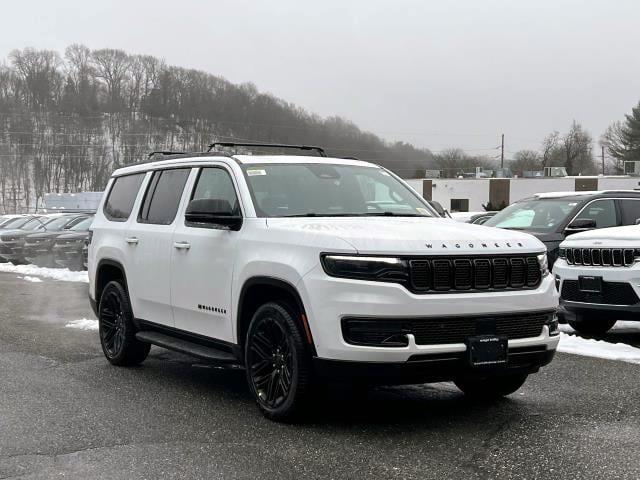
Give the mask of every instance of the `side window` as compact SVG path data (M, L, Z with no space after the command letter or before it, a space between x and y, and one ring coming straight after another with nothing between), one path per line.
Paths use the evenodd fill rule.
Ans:
M171 224L175 218L179 204L190 169L173 169L171 170L163 170L154 172L145 195L137 222L165 225Z
M103 209L106 218L112 221L118 221L123 222L127 220L130 215L141 184L145 175L144 173L117 177L114 181Z
M599 200L593 202L586 207L578 214L577 219L591 219L596 221L596 228L604 228L617 226L617 218L614 200Z
M191 200L211 199L216 200L227 201L231 207L233 211L239 213L239 205L234 185L228 172L221 168L202 168L198 177L192 196Z
M640 220L640 200L624 199L625 200L620 200L622 209L622 221L623 225L635 225L638 220Z

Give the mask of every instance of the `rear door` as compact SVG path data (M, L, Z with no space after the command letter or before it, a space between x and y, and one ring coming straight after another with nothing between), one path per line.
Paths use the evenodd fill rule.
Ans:
M173 235L172 262L172 278L171 295L176 328L228 342L233 342L231 320L231 290L234 264L238 242L242 231L232 231L200 224L194 225L185 221L183 208ZM228 201L237 212L241 212L235 183L232 173L222 166L199 168L188 200L203 199L216 199Z
M129 292L135 316L139 319L167 326L174 326L170 302L170 261L172 249L172 238L176 223L176 216L191 168L177 168L175 169L157 170L151 173L137 216L130 224L124 239L128 257L126 262Z

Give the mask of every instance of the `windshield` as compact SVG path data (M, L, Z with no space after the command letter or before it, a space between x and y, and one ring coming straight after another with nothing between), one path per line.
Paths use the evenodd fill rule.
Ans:
M39 230L43 229L43 224L46 223L46 219L41 217L35 217L37 218L33 218L25 223L20 229L23 230L30 231Z
M2 224L1 228L6 229L11 229L20 228L25 224L32 218L30 217L14 217L16 218L9 219L9 220Z
M511 229L519 229L546 232L555 230L566 218L569 214L579 203L574 200L552 199L535 199L514 203L486 221L483 225L488 226Z
M256 164L243 166L258 217L330 216L434 216L431 211L416 193L406 187L389 173L381 168L360 166L329 164Z
M87 217L74 225L68 230L73 231L87 231L91 225L92 221L93 221L93 217Z
M67 216L63 216L61 217L54 218L51 220L44 222L44 228L48 231L60 231L65 225L71 221L71 217Z

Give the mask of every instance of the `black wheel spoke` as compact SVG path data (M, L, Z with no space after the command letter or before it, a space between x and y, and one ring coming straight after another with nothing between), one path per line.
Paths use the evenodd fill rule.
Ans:
M285 401L291 389L293 374L293 367L291 359L291 347L286 327L279 318L274 318L274 313L270 312L258 320L256 324L252 326L252 330L248 340L247 361L249 368L249 374L251 382L260 402L271 408L277 407Z

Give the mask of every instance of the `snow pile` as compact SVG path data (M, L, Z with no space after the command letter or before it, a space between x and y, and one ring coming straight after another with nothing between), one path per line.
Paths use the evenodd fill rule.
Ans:
M34 283L42 283L42 281L40 278L31 276L26 276L22 277L18 277L26 281Z
M561 352L612 360L616 360L640 364L640 348L636 348L624 343L611 343L606 341L589 339L561 332L560 342L557 350Z
M33 265L14 265L10 263L0 263L0 272L13 273L25 276L33 276L47 278L60 281L77 282L81 282L88 283L88 275L86 271L74 272L67 269L61 269L41 267Z
M99 326L98 325L98 320L95 320L83 318L82 319L74 320L70 321L65 324L65 327L69 328L73 328L83 330L98 330Z

